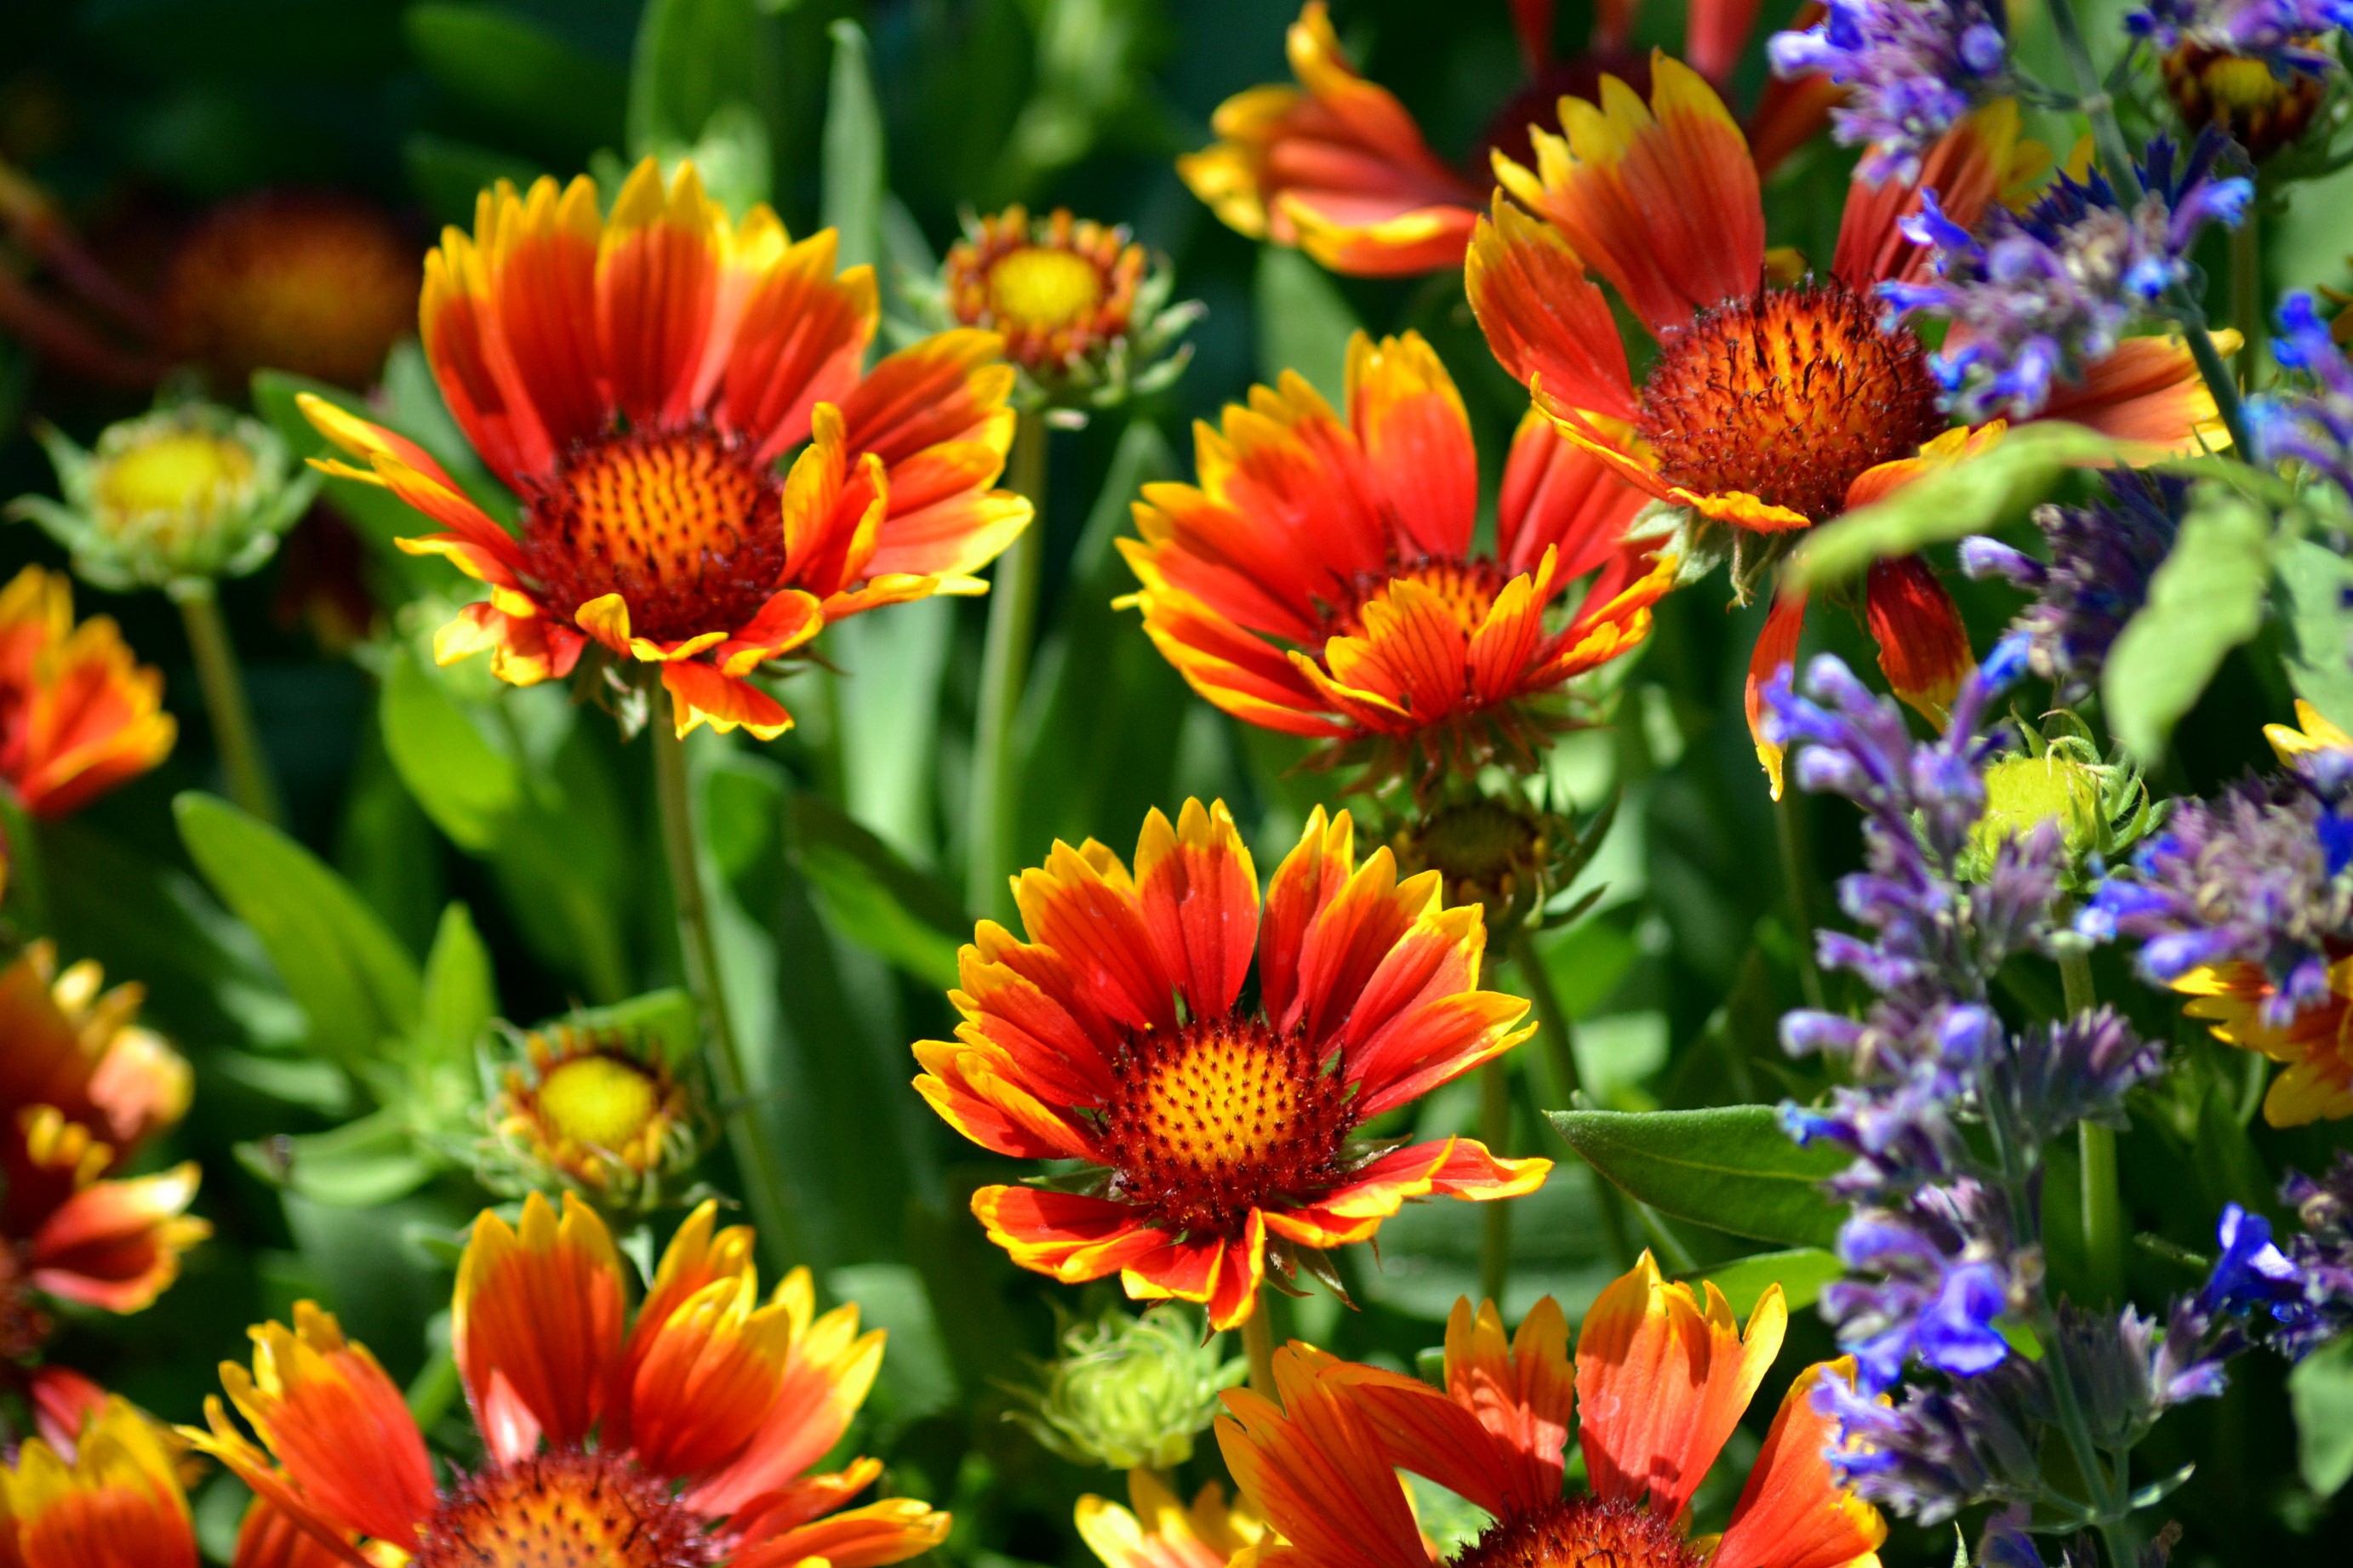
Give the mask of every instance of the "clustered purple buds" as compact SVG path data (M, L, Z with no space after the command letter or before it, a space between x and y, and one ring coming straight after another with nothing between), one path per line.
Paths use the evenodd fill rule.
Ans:
M2353 367L2332 337L2328 324L2319 321L2311 296L2301 292L2288 295L2278 310L2282 336L2274 342L2274 356L2283 368L2300 374L2304 385L2255 396L2247 405L2251 442L2263 462L2297 461L2306 465L2345 494L2353 495Z
M1776 73L1786 78L1818 71L1849 90L1844 103L1833 110L1833 135L1841 144L1868 146L1862 171L1872 181L1915 179L1924 150L1973 109L2007 89L2010 75L2005 22L1999 7L1978 0L1830 0L1827 18L1810 28L1777 34L1767 43L1767 56Z
M2151 0L2150 4L2126 13L2126 31L2168 49L2185 41L2266 63L2281 78L2292 72L2316 75L2336 65L2334 56L2313 44L2316 36L2353 26L2353 5L2345 0Z
M2189 249L2210 222L2237 226L2253 193L2250 179L2217 174L2218 162L2232 148L2226 135L2210 125L2176 168L2177 149L2164 135L2151 140L2141 173L2146 194L2128 209L2096 168L2081 182L2063 172L2024 213L1992 203L1975 234L1947 218L1932 190L1923 190L1921 211L1902 224L1907 237L1936 252L1930 283L1891 281L1879 286L1900 317L1931 316L1949 321L1961 346L1931 356L1951 411L1972 421L2004 416L2023 420L2042 411L2058 382L2079 382L2134 327L2164 315L2160 301L2189 276Z

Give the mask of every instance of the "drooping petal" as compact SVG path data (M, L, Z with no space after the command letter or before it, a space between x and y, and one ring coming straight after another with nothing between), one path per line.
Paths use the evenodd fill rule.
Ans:
M1757 754L1769 780L1772 798L1778 801L1784 788L1784 748L1767 736L1766 726L1767 707L1765 694L1774 679L1792 671L1803 626L1806 600L1802 592L1786 589L1776 595L1751 656L1744 690L1745 711Z
M1951 597L1928 564L1916 554L1879 560L1871 566L1866 579L1866 620L1880 648L1880 665L1896 696L1940 726L1963 681L1975 666L1966 629Z
M988 1186L975 1192L971 1206L993 1242L1005 1249L1016 1264L1068 1283L1080 1283L1116 1272L1165 1245L1164 1235L1142 1224L1135 1211L1124 1205L1093 1197L1025 1187Z
M1828 1457L1837 1439L1836 1421L1814 1409L1813 1397L1825 1377L1852 1382L1853 1362L1849 1359L1810 1366L1796 1378L1784 1397L1712 1561L1712 1568L1876 1568L1876 1551L1888 1531L1877 1510L1839 1484Z
M661 682L671 699L677 734L682 738L699 724L707 723L717 732L727 733L740 727L760 740L772 740L793 725L792 714L772 697L747 679L728 675L708 664L690 660L661 665Z

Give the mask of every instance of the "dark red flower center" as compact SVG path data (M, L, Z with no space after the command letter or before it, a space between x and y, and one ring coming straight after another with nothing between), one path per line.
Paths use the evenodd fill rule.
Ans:
M1453 1560L1449 1568L1696 1568L1704 1561L1683 1530L1641 1504L1580 1496L1565 1499L1531 1515L1500 1520Z
M617 1457L564 1451L543 1454L469 1477L448 1493L427 1525L416 1554L417 1568L709 1568L720 1556L698 1517L678 1501L668 1487Z
M1323 1068L1303 1037L1279 1035L1261 1018L1200 1020L1172 1032L1148 1031L1133 1037L1112 1065L1116 1087L1101 1111L1100 1144L1115 1171L1114 1195L1155 1212L1169 1230L1237 1237L1251 1210L1280 1197L1303 1198L1330 1188L1342 1175L1342 1143L1355 1121L1344 1076Z
M555 476L530 489L522 542L528 571L552 605L569 615L588 601L617 592L628 606L632 634L665 642L744 625L778 587L786 559L778 480L770 466L755 462L744 437L697 424L681 429L631 432L581 444L566 454Z
M1366 607L1375 602L1388 603L1398 582L1409 582L1437 595L1466 635L1476 632L1510 579L1495 563L1485 559L1424 559L1377 574L1358 574L1349 584L1343 601L1327 611L1327 636L1364 636L1366 630Z
M1832 279L1767 290L1711 307L1663 344L1641 393L1636 425L1668 482L1699 492L1746 492L1820 522L1843 511L1848 488L1866 468L1909 455L1951 423L1937 408L1939 390L1922 347L1908 328L1883 326L1883 306Z

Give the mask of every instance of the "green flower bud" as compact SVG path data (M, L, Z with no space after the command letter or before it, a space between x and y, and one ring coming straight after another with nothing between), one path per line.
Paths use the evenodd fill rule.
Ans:
M1219 1409L1219 1394L1243 1382L1247 1363L1221 1357L1219 1335L1203 1336L1198 1318L1173 1305L1162 1304L1134 1319L1113 1307L1098 1319L1068 1324L1060 1333L1060 1354L1044 1368L1043 1388L1018 1391L1029 1407L1011 1414L1050 1451L1075 1463L1102 1465L1119 1469L1174 1468L1192 1456L1195 1437L1208 1427Z
M2092 862L2114 862L2155 826L2162 811L2152 804L2138 771L2125 761L2105 761L2072 713L2053 716L2065 729L2056 736L2026 731L2027 752L1997 760L1983 772L1986 803L1960 870L1972 880L1987 875L2001 842L2024 837L2046 821L2058 825L2065 858L2060 883L2071 891L2082 891L2090 885Z
M7 507L9 516L36 522L71 552L74 574L96 587L119 593L144 587L170 589L252 573L274 552L280 537L309 508L320 478L308 470L293 475L287 445L268 426L213 405L191 402L110 426L89 451L46 424L37 431L56 469L64 500L22 496Z

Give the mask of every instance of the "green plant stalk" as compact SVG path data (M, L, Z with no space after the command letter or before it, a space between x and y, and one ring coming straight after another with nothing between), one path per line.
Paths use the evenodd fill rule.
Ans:
M810 1258L795 1205L774 1151L758 1125L743 1058L732 1021L702 873L698 827L691 798L684 740L678 734L671 700L658 701L651 724L659 812L688 986L705 1019L710 1066L741 1180L767 1261L778 1271Z
M2232 232L2230 246L2232 321L2244 339L2238 358L2242 390L2253 392L2265 367L2266 323L2260 227L2260 195L2250 206L2240 226Z
M1554 1089L1564 1108L1573 1104L1582 1084L1575 1053L1573 1026L1535 946L1533 934L1524 927L1512 938L1508 954L1520 979L1522 992L1532 1004L1539 1023L1538 1032L1554 1080ZM1595 1189L1598 1208L1612 1258L1620 1268L1632 1267L1636 1255L1624 1199L1616 1187L1589 1164L1585 1167Z
M2082 1218L2094 1299L2116 1303L2123 1300L2126 1238L2118 1174L2116 1136L2113 1129L2086 1121L2078 1123ZM2071 1018L2090 1011L2097 1003L2087 954L2070 952L2059 960L2065 1006Z
M1803 806L1794 790L1785 785L1780 798L1774 803L1778 844L1789 916L1792 922L1801 993L1810 1007L1820 1011L1826 1006L1824 987L1815 955L1812 938L1814 901L1811 895L1811 862L1802 814Z
M2073 11L2073 0L2050 0L2048 9L2080 96L2078 106L2090 119L2098 156L2124 207L2137 206L2145 193L2116 114L2115 101L2092 59ZM2248 458L2247 432L2237 384L2206 328L2203 308L2179 285L2168 293L2185 339L2232 441L2234 453Z
M1272 1300L1271 1288L1261 1284L1253 1310L1241 1325L1242 1341L1249 1365L1249 1385L1253 1392L1271 1401L1277 1397L1273 1369L1273 1345L1271 1321Z
M233 647L219 608L216 584L208 578L175 583L169 592L180 609L230 798L246 813L274 826L283 826L282 813L274 782L259 742Z
M970 845L966 900L974 915L1008 920L1014 911L1008 880L1014 872L1019 798L1018 753L1015 734L1028 676L1039 595L1044 545L1048 429L1039 412L1020 411L1008 462L1008 486L1033 504L1033 519L998 558L992 581L976 718L969 824Z
M1511 1237L1511 1205L1509 1201L1491 1201L1482 1205L1482 1226L1480 1273L1482 1296L1502 1307L1510 1268ZM1509 1066L1504 1058L1496 1058L1481 1068L1480 1137L1491 1153L1502 1156L1507 1152L1511 1116Z

